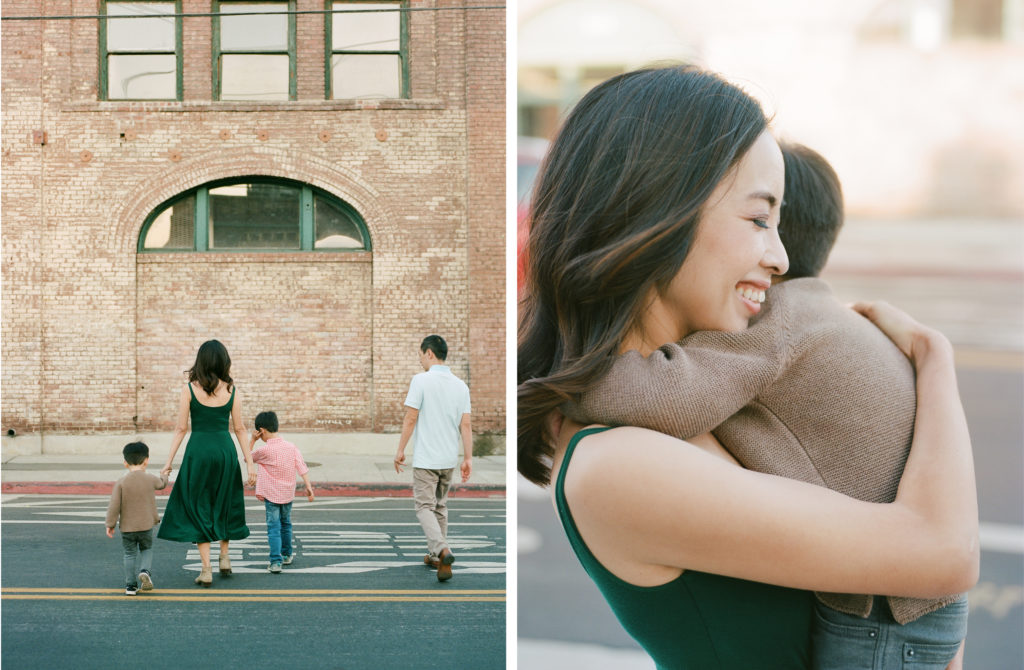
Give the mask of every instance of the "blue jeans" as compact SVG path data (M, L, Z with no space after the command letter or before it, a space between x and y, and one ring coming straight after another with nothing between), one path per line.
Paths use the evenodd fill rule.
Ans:
M813 667L818 670L944 670L957 651L967 632L968 603L966 595L959 600L904 625L900 625L893 619L886 600L875 596L871 614L866 618L839 612L817 602L813 639Z
M124 560L125 584L138 586L138 574L143 570L150 571L152 563L153 528L143 531L121 532L121 536L124 553Z
M270 550L269 563L282 563L283 558L292 555L292 526L290 518L292 503L280 504L265 500L267 534Z

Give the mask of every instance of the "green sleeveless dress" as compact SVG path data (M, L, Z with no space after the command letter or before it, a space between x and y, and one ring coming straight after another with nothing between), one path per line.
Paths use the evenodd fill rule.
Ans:
M648 652L661 670L796 670L810 668L811 634L814 602L813 593L688 570L671 582L652 587L642 587L626 583L603 567L586 546L578 531L564 495L564 478L573 453L579 441L588 435L610 429L603 427L584 429L575 434L569 444L555 483L555 494L557 511L574 552L609 604L626 631Z
M235 445L229 433L230 417L234 399L234 388L229 402L222 406L210 407L199 404L189 383L191 435L188 441L180 470L173 486L158 533L159 538L182 542L215 542L221 540L239 540L250 536L246 525L242 478Z

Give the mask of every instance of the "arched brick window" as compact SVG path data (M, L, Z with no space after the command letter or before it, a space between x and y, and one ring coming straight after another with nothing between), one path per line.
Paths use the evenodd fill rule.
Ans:
M177 195L159 206L148 216L139 236L138 249L139 253L199 251L312 251L316 252L367 251L371 249L370 239L363 218L349 204L311 185L291 180L253 176L211 182Z

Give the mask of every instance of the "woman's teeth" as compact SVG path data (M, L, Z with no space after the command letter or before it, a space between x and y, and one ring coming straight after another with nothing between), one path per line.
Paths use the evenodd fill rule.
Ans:
M743 297L754 302L763 303L766 296L765 291L756 290L749 288L743 288L737 287L736 291Z

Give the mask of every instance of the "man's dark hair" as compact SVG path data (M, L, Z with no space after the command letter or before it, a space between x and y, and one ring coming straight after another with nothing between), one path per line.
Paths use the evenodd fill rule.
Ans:
M785 164L785 194L781 209L779 233L790 262L786 278L817 277L824 267L844 221L844 208L841 184L833 168L823 156L803 145L785 142L780 144Z
M133 442L126 445L122 450L124 460L130 465L141 465L149 456L149 448L144 442Z
M275 412L271 411L265 411L260 413L255 418L254 423L255 429L264 429L272 433L277 433L279 426L278 418Z
M436 358L441 361L445 361L447 356L448 347L444 339L438 335L429 335L422 341L420 349L424 353L429 350L433 352Z

